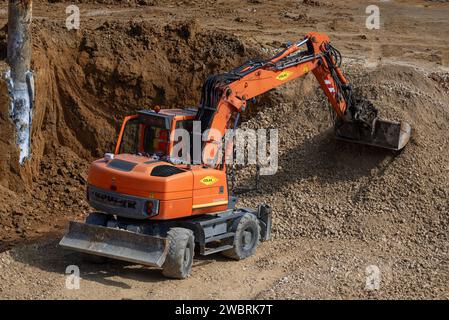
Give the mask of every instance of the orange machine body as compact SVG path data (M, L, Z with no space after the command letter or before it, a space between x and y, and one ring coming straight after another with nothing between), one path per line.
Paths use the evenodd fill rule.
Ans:
M216 169L201 165L189 165L181 164L175 165L162 160L149 160L147 156L132 154L120 153L120 146L127 123L132 119L136 119L139 115L125 117L116 147L114 159L100 159L92 163L89 172L88 182L89 186L100 190L112 198L115 194L118 197L127 195L139 198L158 201L158 213L153 215L149 214L147 218L154 220L167 220L208 213L222 212L228 209L228 189L225 168ZM164 118L170 122L169 136L165 136L165 140L158 136L154 140L162 140L157 143L159 147L167 146L166 154L171 155L174 142L172 137L174 129L180 121L193 121L196 113L178 109L161 110L157 115ZM160 166L176 168L177 173L170 176L152 176L153 169ZM117 167L113 163L124 164L127 168Z

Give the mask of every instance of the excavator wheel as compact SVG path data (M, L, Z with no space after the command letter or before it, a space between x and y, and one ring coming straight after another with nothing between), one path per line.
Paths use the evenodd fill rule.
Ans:
M251 256L255 253L260 239L260 227L258 219L255 215L250 213L246 213L239 221L237 227L235 231L235 237L233 243L233 248L222 252L222 254L226 257L237 260L242 260Z
M183 228L172 228L168 231L167 238L169 241L169 250L162 268L163 275L169 278L180 279L184 279L190 276L192 268L194 253L195 242L194 241L194 235L191 230Z

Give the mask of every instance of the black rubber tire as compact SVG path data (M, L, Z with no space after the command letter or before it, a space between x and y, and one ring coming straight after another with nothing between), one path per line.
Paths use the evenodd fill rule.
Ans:
M162 268L163 268L162 272L165 277L176 279L184 279L190 276L192 268L195 245L193 232L191 230L183 228L171 228L168 232L167 237L169 241L169 250L165 261Z
M235 231L236 233L233 243L233 248L222 252L223 256L236 260L242 260L251 256L255 253L260 240L260 227L258 219L255 215L250 213L246 213L240 220Z
M110 216L106 214L99 212L91 212L87 217L85 221L85 223L90 225L105 226L107 225L107 222L110 218Z

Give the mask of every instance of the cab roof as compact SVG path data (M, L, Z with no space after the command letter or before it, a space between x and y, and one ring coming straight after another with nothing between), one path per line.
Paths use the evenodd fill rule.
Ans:
M196 116L197 112L197 109L192 108L188 108L184 109L174 108L176 109L161 109L158 113L153 110L140 110L138 113L140 114L156 116L159 115L159 116L180 117L192 117Z

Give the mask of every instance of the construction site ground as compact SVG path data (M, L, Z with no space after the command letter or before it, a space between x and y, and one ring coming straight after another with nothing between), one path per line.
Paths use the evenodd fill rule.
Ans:
M32 130L33 157L23 166L19 165L14 128L8 116L9 98L5 81L0 81L0 297L6 299L404 299L449 299L449 3L445 1L204 0L74 1L81 11L80 30L66 30L66 8L72 2L35 0L34 4L33 39L33 68L36 84L36 97ZM342 142L333 138L331 117L326 99L312 74L262 96L244 117L243 127L279 129L279 169L276 175L262 177L260 190L241 194L240 206L253 206L266 202L274 208L273 240L262 244L254 257L238 262L226 259L219 255L195 258L192 277L182 281L165 279L158 269L117 262L99 265L83 262L79 254L58 248L58 243L70 220L83 221L90 209L84 198L89 162L114 149L118 129L124 116L157 104L167 108L198 105L202 83L208 75L229 70L251 58L271 56L288 41L297 41L310 31L327 32L344 56L343 67L358 93L374 103L383 118L409 122L414 130L410 144L401 153ZM7 0L0 2L0 72L6 71ZM66 289L66 267L78 265L81 273L80 290ZM379 5L381 22L380 29L366 29L366 6ZM236 184L244 186L253 183L254 167L239 168ZM366 288L367 279L373 273L380 276L379 289Z

